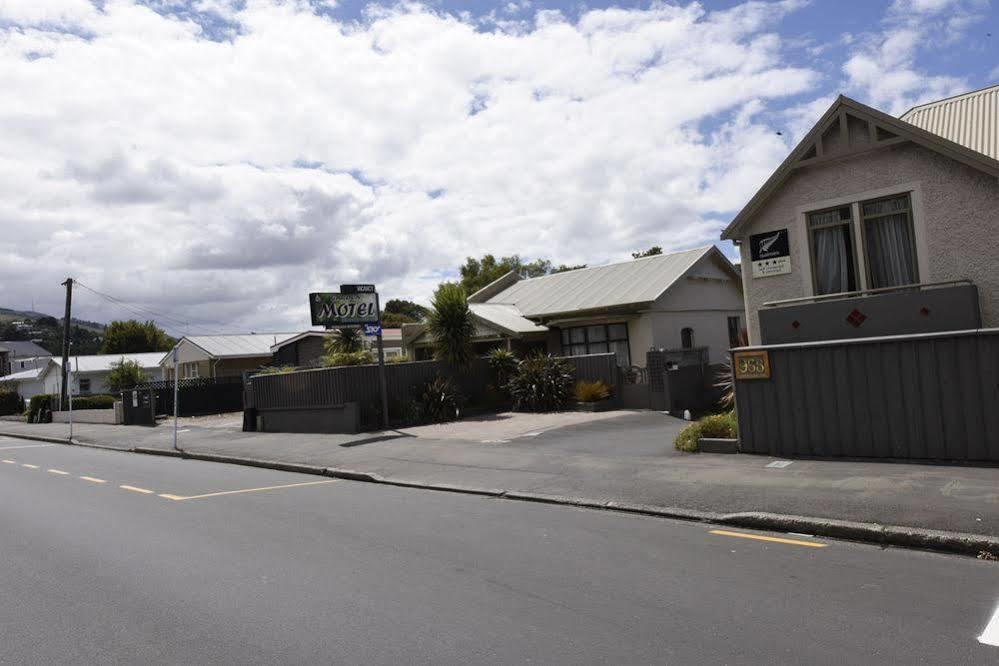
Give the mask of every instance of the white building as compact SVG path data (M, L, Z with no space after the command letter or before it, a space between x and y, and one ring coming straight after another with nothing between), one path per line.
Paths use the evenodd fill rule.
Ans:
M138 364L150 381L158 381L163 379L163 371L159 364L164 352L75 356L70 357L70 366L72 374L73 395L87 395L104 394L109 392L106 380L112 366L124 360L132 361ZM47 358L39 367L17 373L4 377L2 381L15 383L19 394L26 400L39 393L59 394L61 389L61 358Z

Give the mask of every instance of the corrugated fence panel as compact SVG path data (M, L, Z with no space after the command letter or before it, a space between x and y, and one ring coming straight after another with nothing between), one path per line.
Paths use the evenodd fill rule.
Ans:
M753 347L768 351L771 369L770 380L739 380L736 385L741 450L769 455L986 461L999 462L999 329L790 345Z

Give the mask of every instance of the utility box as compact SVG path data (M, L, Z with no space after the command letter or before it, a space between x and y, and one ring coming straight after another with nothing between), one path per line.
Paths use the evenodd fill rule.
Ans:
M122 392L123 424L130 425L155 426L155 393L147 389L135 389Z

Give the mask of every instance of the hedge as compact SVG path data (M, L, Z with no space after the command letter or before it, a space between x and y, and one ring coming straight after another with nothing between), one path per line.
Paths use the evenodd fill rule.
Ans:
M16 391L0 391L0 416L23 413L24 409L24 401Z
M74 396L72 403L74 410L97 409L111 409L118 398L111 395L98 394L90 396ZM39 394L32 397L29 402L28 411L29 422L38 422L37 414L52 411L54 405L58 405L58 396L53 394Z

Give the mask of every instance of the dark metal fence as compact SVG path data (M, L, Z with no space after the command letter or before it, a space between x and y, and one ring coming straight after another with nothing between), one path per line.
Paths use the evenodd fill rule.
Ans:
M179 416L191 416L223 413L243 410L243 379L239 377L220 377L218 378L191 378L179 380ZM136 389L152 391L155 395L156 414L172 415L174 410L174 380L163 380L142 384Z
M769 353L771 378L737 381L737 398L741 451L781 456L859 457L999 462L999 329L982 330L756 347Z
M245 395L246 407L259 412L331 408L351 403L359 403L362 423L365 427L378 427L380 415L379 371L377 365L355 366L304 370L279 374L256 375L249 379ZM424 361L390 364L385 367L390 419L394 421L405 419L411 402L418 399L423 387L440 375L451 379L470 406L482 409L507 407L503 393L494 386L493 374L486 359L475 359L466 369L459 371L442 362ZM618 379L618 370L614 353L565 358L574 367L576 379L602 380L615 390Z

